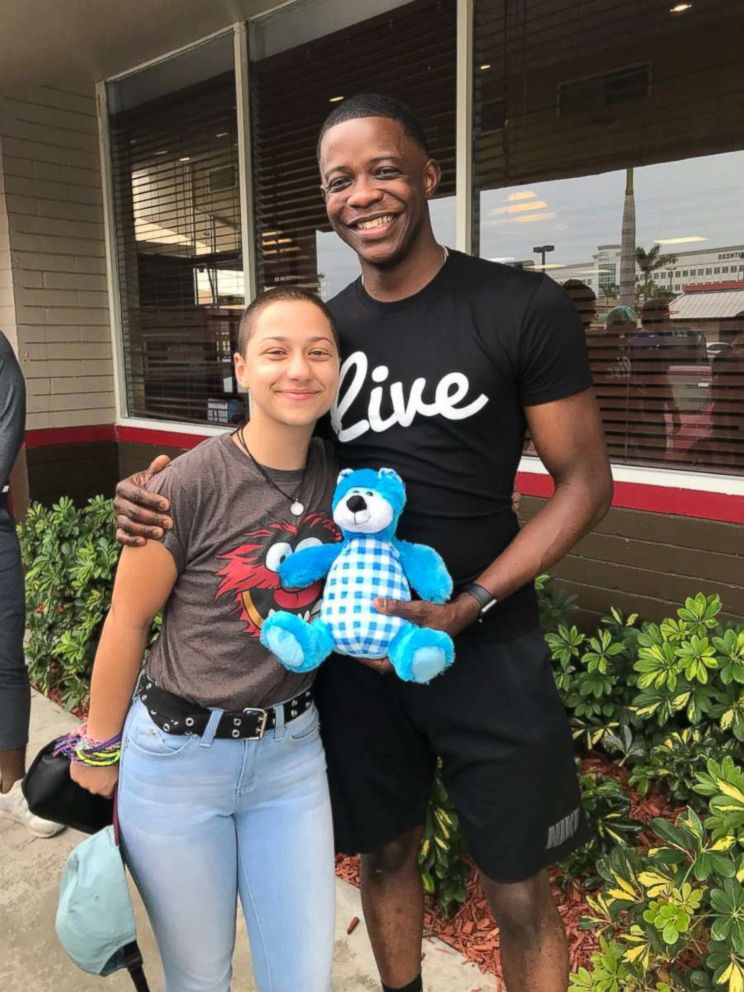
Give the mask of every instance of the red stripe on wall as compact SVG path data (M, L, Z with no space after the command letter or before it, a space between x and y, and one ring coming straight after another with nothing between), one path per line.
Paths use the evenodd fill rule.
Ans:
M116 440L114 424L105 424L76 427L35 429L26 431L25 442L27 448L36 448L50 446L80 444Z
M692 517L734 523L744 523L744 497L726 494L637 483L615 482L613 507ZM26 445L30 448L58 445L84 444L99 441L118 441L158 447L170 447L192 449L209 435L179 433L165 430L122 426L109 424L78 427L35 429L26 432ZM523 495L548 498L553 492L552 478L542 473L518 472L516 486Z
M615 482L614 489L613 507L631 509L734 523L744 523L744 496L627 482ZM524 496L549 497L553 491L553 483L551 477L540 473L518 472L516 487Z
M135 428L118 425L115 429L116 440L121 442L145 444L151 446L175 447L187 450L195 447L210 436L208 435L188 434L143 428Z
M192 449L209 435L187 434L164 430L108 425L91 425L76 427L36 429L27 431L25 436L26 446L30 448L79 444L86 444L103 441L116 441L186 449Z

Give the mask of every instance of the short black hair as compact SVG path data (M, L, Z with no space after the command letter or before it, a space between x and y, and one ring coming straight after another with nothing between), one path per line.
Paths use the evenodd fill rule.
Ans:
M309 290L296 286L281 286L270 288L259 293L245 310L241 318L239 329L238 350L241 355L245 355L246 347L251 335L255 320L261 311L273 303L285 301L303 301L312 303L323 313L329 324L337 349L340 349L339 335L332 315L326 304L314 293Z
M335 125L350 120L371 117L384 117L397 121L405 133L429 156L430 150L422 127L407 106L394 98L374 93L362 93L350 97L337 105L326 118L320 130L317 145L317 155L319 160L321 142L326 132Z
M649 324L665 322L670 319L670 312L669 297L662 296L650 298L643 303L640 316L642 326Z
M568 293L574 303L581 302L592 302L596 301L596 295L590 286L586 283L574 278L570 278L562 284L563 289Z

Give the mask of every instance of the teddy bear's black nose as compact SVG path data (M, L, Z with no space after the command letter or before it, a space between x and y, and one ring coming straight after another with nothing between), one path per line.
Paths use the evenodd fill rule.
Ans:
M367 508L367 504L363 497L357 494L354 494L348 498L346 504L348 508L352 513L356 513L366 509Z

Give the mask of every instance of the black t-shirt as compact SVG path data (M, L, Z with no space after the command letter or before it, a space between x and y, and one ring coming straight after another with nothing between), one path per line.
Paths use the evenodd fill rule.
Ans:
M527 426L522 408L566 397L591 386L582 325L566 293L548 277L452 252L436 277L417 294L388 304L371 299L358 279L328 303L340 330L343 360L338 401L331 415L341 467L393 467L406 481L408 500L397 531L401 538L434 546L443 556L457 586L476 578L510 543L519 527L510 502ZM500 638L512 637L538 623L533 584L520 589L487 614L485 622Z

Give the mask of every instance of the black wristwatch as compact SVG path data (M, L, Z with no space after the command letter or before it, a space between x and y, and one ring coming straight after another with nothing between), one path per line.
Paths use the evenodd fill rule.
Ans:
M493 608L500 600L481 585L474 583L469 583L461 588L459 592L468 594L475 599L479 606L479 613L478 620L481 621L487 612Z

